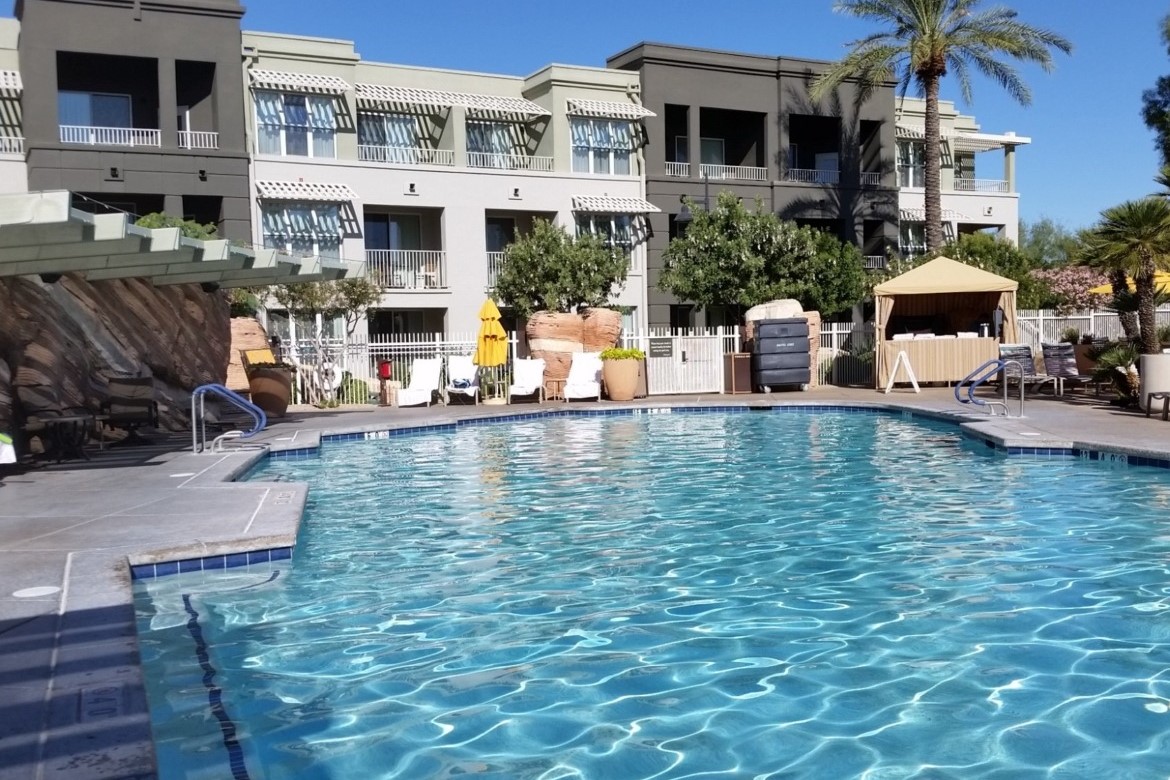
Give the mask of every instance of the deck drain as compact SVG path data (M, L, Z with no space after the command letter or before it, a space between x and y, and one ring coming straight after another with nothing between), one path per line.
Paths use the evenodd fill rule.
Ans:
M18 590L11 595L17 598L34 598L47 596L56 594L61 591L61 587L51 586L39 586Z

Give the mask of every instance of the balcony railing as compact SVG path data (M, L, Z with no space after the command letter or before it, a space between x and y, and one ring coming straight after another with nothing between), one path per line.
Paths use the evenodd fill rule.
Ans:
M868 270L880 270L885 268L887 264L887 258L883 255L865 255L863 258L864 268Z
M210 131L178 131L178 144L180 148L189 149L218 149L218 133Z
M78 126L60 125L60 142L70 144L136 146L161 146L161 133L159 129Z
M733 180L766 181L767 175L767 169L762 167L718 165L714 164L700 164L700 175L713 180Z
M368 274L373 281L384 289L397 290L442 290L447 288L446 255L445 251L423 250L377 250L366 250Z
M1007 180L972 179L970 178L956 178L954 181L954 190L962 192L999 193L1005 193L1009 192Z
M667 176L674 177L681 177L685 178L690 176L690 167L689 163L683 162L673 162L667 161L665 172Z
M416 147L403 147L384 145L358 145L358 158L362 161L406 165L435 165L450 166L454 165L454 151L449 149L439 149Z
M827 185L835 185L839 183L839 171L834 170L801 169L791 168L786 171L786 180L792 182Z
M489 290L495 287L500 269L506 252L499 251L497 252L487 252L487 269L488 281L487 286Z
M545 172L553 172L553 157L476 152L467 152L467 163L469 167L510 170L519 170Z
M860 184L864 187L876 187L881 185L881 172L873 172L863 171L860 175Z
M24 138L22 137L0 135L0 154L18 154L22 155L24 152Z

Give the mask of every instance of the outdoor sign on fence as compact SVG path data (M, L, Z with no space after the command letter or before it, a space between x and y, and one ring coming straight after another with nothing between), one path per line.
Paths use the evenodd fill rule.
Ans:
M669 358L673 356L673 338L648 338L648 344L647 357L652 358Z

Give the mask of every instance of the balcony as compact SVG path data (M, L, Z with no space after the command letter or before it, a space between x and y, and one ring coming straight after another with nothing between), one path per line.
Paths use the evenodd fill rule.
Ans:
M454 166L454 151L447 149L438 149L418 147L403 147L384 145L358 145L358 159L362 161L402 165L431 165Z
M447 289L446 266L446 255L445 251L423 250L400 250L374 249L365 251L369 277L385 290L443 290Z
M553 172L553 157L477 152L467 152L467 166L475 168L548 172Z
M15 136L6 136L0 135L0 154L6 154L23 155L24 151L24 138Z
M864 171L860 173L860 185L863 187L877 187L881 185L881 172L870 172Z
M186 149L209 150L218 149L218 133L209 131L178 131L178 144L179 148Z
M785 180L791 182L824 185L835 185L839 184L840 175L838 170L827 170L811 169L789 168L785 174Z
M686 178L690 176L690 167L689 163L681 162L675 162L667 161L665 170L666 176Z
M732 180L767 181L767 169L762 167L721 165L713 164L700 164L700 175L711 180Z
M161 146L161 131L155 129L60 125L60 142L70 144L128 146Z
M887 258L883 255L865 255L863 258L864 269L869 270L880 270L885 269L887 262Z
M998 180L963 178L956 178L954 181L954 191L963 192L988 193L1009 193L1007 180Z
M487 252L487 271L488 279L487 286L488 290L494 289L498 278L499 271L504 259L505 252Z

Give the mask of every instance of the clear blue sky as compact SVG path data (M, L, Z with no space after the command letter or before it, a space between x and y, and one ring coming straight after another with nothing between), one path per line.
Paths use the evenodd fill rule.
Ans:
M643 40L764 54L836 59L846 50L844 44L873 30L870 25L832 13L832 0L704 0L595 0L586 4L530 0L489 3L469 1L341 0L332 3L304 0L248 0L244 29L355 40L360 55L367 60L525 76L551 62L604 66L606 57ZM1057 31L1075 44L1072 56L1059 55L1051 75L1031 67L1021 69L1033 91L1033 105L1027 109L1016 104L993 83L975 81L973 104L959 109L975 115L985 132L1013 131L1032 138L1032 145L1020 149L1017 159L1022 219L1032 221L1046 215L1070 229L1091 226L1102 209L1152 192L1158 161L1151 134L1140 119L1140 95L1161 74L1170 73L1170 59L1158 35L1159 20L1170 11L1170 0L1006 0L1026 21ZM999 153L981 154L979 176L999 178ZM943 98L959 100L958 87L944 78Z

